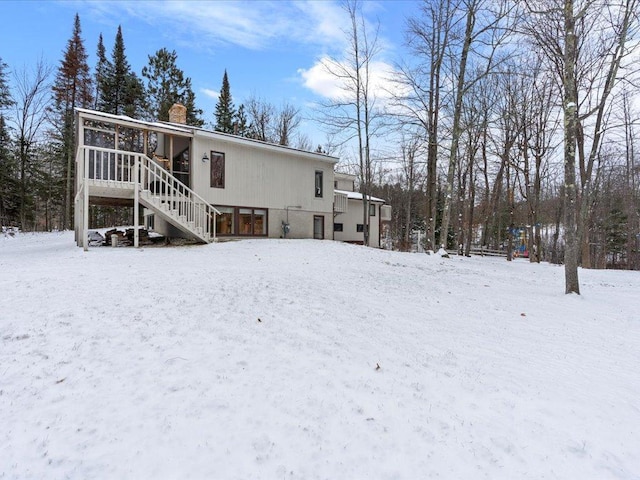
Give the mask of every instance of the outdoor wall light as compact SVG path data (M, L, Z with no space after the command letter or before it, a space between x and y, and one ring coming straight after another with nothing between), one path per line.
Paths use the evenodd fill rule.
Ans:
M202 162L206 162L209 161L209 158L206 151L203 155L202 160Z

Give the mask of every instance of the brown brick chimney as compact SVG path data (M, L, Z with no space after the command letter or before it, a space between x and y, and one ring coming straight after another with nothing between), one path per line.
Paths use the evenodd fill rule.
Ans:
M169 122L174 123L187 124L187 109L184 105L180 104L174 104L169 110Z

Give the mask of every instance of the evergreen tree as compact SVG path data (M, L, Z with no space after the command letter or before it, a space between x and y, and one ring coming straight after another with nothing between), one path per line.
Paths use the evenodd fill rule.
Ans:
M119 26L116 36L111 61L106 61L104 75L99 80L99 109L105 112L119 115L123 114L135 117L141 116L144 112L144 88L142 82L132 71L125 54L125 49L121 26Z
M106 57L106 51L104 46L102 34L100 32L97 48L97 59L95 74L95 79L96 91L94 108L97 109L101 108L103 104L103 96L102 91L107 73L109 63Z
M249 134L251 129L246 115L245 108L243 104L241 104L238 109L235 116L234 121L234 134L243 137L247 137Z
M6 77L7 75L7 66L0 57L0 225L4 225L15 223L18 217L18 193L15 171L15 159L12 154L10 149L11 139L4 115L1 112L13 103Z
M74 109L78 107L87 108L93 104L92 85L89 67L87 63L87 55L81 35L80 17L76 13L72 35L69 40L52 88L53 94L53 122L55 130L53 136L60 144L60 159L61 173L64 180L64 193L62 197L63 212L62 223L63 228L73 228L72 215L75 142Z
M0 225L9 225L17 223L19 215L19 199L15 157L13 156L10 148L11 140L4 116L0 113ZM2 73L0 70L0 87L2 80Z
M173 103L180 103L187 108L187 121L188 125L202 126L204 122L200 117L203 111L195 107L195 95L191 87L191 79L184 76L184 72L176 66L177 55L175 51L169 52L165 47L156 52L154 56L149 56L149 65L142 68L142 76L147 79L146 90L147 107L149 116L155 120L167 121L169 119L168 112Z
M215 111L215 130L225 133L234 133L234 118L236 114L234 105L233 104L226 70L225 70L222 81L222 85L217 105Z
M6 77L7 75L7 70L8 66L0 59L0 111L9 106L13 103L11 98L11 94Z

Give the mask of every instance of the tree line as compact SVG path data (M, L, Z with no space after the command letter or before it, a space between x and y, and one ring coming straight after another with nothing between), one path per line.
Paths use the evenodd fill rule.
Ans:
M502 249L510 260L518 251L526 251L532 261L548 260L565 264L566 293L579 293L577 267L640 269L640 208L638 151L640 22L638 0L518 0L422 0L418 11L406 21L406 45L411 53L396 60L381 89L375 69L382 60L378 43L379 23L367 23L356 0L345 3L345 14L352 20L345 34L349 42L348 58L326 58L324 69L342 85L343 96L322 106L322 122L336 135L335 143L357 142L351 168L359 176L361 193L385 198L393 207L391 236L401 248L409 248L412 231L421 231L427 249L454 248L467 255L477 247Z

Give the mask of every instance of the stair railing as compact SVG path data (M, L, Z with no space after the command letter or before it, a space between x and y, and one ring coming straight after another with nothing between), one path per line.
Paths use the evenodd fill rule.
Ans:
M142 154L138 154L141 168L140 182L142 191L148 191L151 196L157 198L162 203L168 204L169 211L173 211L178 218L176 219L189 228L193 229L202 237L212 240L216 238L216 216L221 213L194 191L188 187L160 165Z
M85 182L89 180L115 187L134 187L137 180L139 192L147 192L151 197L155 197L160 203L168 206L167 214L189 231L209 241L216 240L216 216L221 213L194 191L185 185L162 166L148 157L144 154L91 146L80 147L85 160L82 163L83 172L79 172ZM87 185L82 185L85 196L87 191Z

